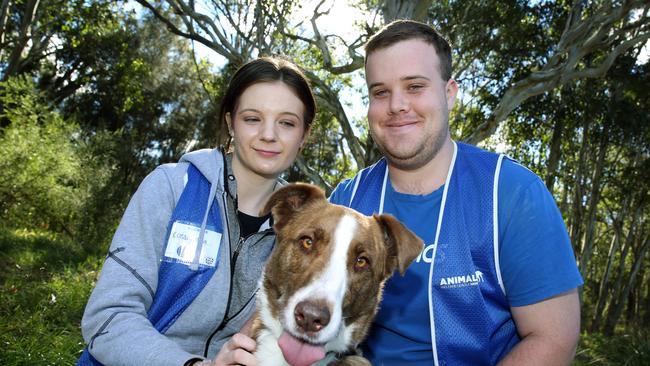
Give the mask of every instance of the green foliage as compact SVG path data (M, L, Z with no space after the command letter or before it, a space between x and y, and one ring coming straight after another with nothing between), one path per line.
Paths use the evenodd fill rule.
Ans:
M118 164L116 174L128 197L147 173L162 162L176 161L188 149L215 145L216 102L212 99L214 77L209 74L211 64L206 62L194 62L188 42L173 35L155 21L151 16L138 19L129 14L113 14L116 20L112 27L99 34L88 34L75 57L86 63L97 66L85 69L87 80L84 89L64 100L63 105L64 114L75 118L84 132L91 135L103 132L111 132L119 143L113 146L112 157Z
M0 275L0 342L3 346L3 350L0 354L0 365L73 365L84 346L79 330L81 317L88 297L97 277L102 261L101 257L87 256L80 245L69 239L44 231L12 230L0 227L0 267L4 269Z
M0 75L4 78L25 74L41 78L40 85L54 95L60 93L68 95L80 86L80 82L83 82L85 73L79 62L66 62L65 55L69 55L71 50L76 50L83 42L83 37L89 34L100 34L106 25L112 21L111 9L115 6L112 0L71 0L67 1L15 1L3 2L3 6L8 6L8 17L0 23L4 28L0 29L2 44L0 48ZM76 71L75 80L70 76ZM49 72L42 73L46 67Z
M159 163L174 161L187 150L215 146L227 136L215 118L220 97L236 67L257 54L285 53L309 71L318 97L318 112L310 138L302 153L308 165L329 185L351 176L359 166L349 152L351 139L343 135L341 106L351 103L341 93L354 84L356 74L330 72L319 44L298 39L312 37L309 21L296 26L290 16L306 4L289 1L215 2L242 19L240 33L232 35L235 56L218 72L207 60L193 60L189 42L172 34L148 12L123 11L121 0L74 0L59 2L40 2L26 43L21 46L20 21L25 18L26 1L11 1L0 56L0 137L0 221L3 226L27 228L18 232L0 228L0 281L0 339L4 348L0 364L72 364L81 348L78 323L100 261L96 254L104 251L130 195L146 173ZM585 274L583 314L587 328L596 311L600 284L604 283L605 312L626 301L633 303L620 318L618 332L647 326L650 316L645 306L650 297L648 256L629 297L619 295L649 229L650 135L649 64L638 65L638 53L631 51L617 59L606 77L579 80L525 101L501 125L503 134L490 143L505 143L508 153L545 178L554 172L554 192L573 235L579 260L590 218L586 215L594 189L595 163L603 138L606 151L594 224L594 253ZM548 62L559 41L570 12L571 2L472 1L468 2L431 2L427 17L453 44L455 76L462 86L451 126L454 138L467 137L489 117L507 89ZM607 336L584 334L575 364L648 364L648 334ZM333 65L344 65L350 61L341 37L329 35L324 40L330 47ZM614 231L630 249L624 253L620 248L612 257L615 267L607 282L602 277ZM364 148L367 162L373 162L372 139L367 135L366 120L350 121ZM368 15L367 20L378 19L371 11L399 1L355 1ZM549 167L554 132L562 130L556 167ZM378 24L358 24L359 45ZM294 166L287 174L288 180L311 180ZM600 60L606 53L599 51L580 61L585 67ZM583 2L586 16L601 2ZM241 35L254 35L256 27L265 31L245 41ZM210 17L227 25L225 15ZM168 7L158 2L163 15ZM245 43L257 39L257 46Z
M32 81L25 76L10 79L0 84L0 101L5 108L0 116L6 126L0 130L0 168L4 172L0 177L0 215L6 227L43 228L79 239L86 238L83 243L101 243L106 243L108 234L115 227L115 216L101 193L108 185L114 161L105 154L116 141L109 133L100 133L82 140L80 128L74 123L63 119L60 114L49 107L42 94L37 92Z
M3 173L0 179L0 213L7 224L22 227L50 227L56 230L71 232L70 224L79 208L84 197L77 189L81 176L81 163L71 138L76 130L76 126L63 120L59 114L50 110L26 77L11 78L0 85L0 99L5 108L0 117L7 122L8 126L1 130L0 139L0 169Z
M650 364L650 334L646 332L633 333L631 334L620 334L613 337L608 337L598 333L583 333L580 342L573 365L578 366L594 365L605 366L644 366Z
M513 83L537 69L546 62L549 52L558 41L565 22L568 8L563 1L545 2L511 1L480 1L469 4L465 2L434 2L429 8L429 20L452 44L453 76L460 86L462 93L466 94L458 104L471 104L460 108L453 122L458 137L462 139L468 136L483 122L489 117L505 92Z
M649 272L643 269L635 274L633 268L636 261L649 260L643 246L650 229L649 213L650 172L650 120L650 97L647 86L650 81L650 64L637 64L636 56L631 52L619 57L605 77L578 81L531 99L502 125L503 131L502 137L508 146L507 153L537 173L549 183L565 218L585 282L583 290L585 328L593 330L600 330L606 334L613 332L616 325L625 326L627 331L647 327L649 316L646 304L650 295L648 286ZM555 157L551 156L554 142L557 146Z
M76 238L84 247L87 253L105 253L120 218L126 206L128 197L131 193L131 187L122 183L122 178L117 175L119 163L113 152L119 151L119 147L121 134L102 131L84 139L84 143L80 145L78 150L84 161L84 170L80 184L84 191L85 197L77 223Z

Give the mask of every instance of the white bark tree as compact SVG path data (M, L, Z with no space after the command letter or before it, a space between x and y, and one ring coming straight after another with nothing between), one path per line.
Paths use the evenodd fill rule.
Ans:
M366 166L377 157L372 144L365 144L355 133L354 123L345 112L339 96L340 86L335 82L362 68L364 63L362 53L363 43L385 22L399 18L412 18L424 21L437 18L437 14L431 14L431 2L412 0L361 1L357 3L368 15L366 21L357 25L359 36L353 42L346 41L338 34L324 34L319 25L323 18L329 16L330 4L322 0L316 4L310 19L300 22L290 17L300 4L294 1L246 0L241 1L213 0L198 2L191 0L135 0L152 12L174 33L205 45L224 57L234 65L239 65L259 54L278 52L288 54L309 51L318 62L304 63L316 92L320 108L327 108L337 120L341 128L340 135L358 167ZM476 144L490 137L504 120L520 105L530 98L579 79L600 77L607 72L617 57L633 48L641 48L650 39L650 2L646 0L602 1L587 2L576 0L571 7L563 9L567 20L556 45L540 57L543 61L539 67L531 66L528 75L508 80L509 85L500 96L496 96L499 100L477 128L462 133L461 139ZM473 56L478 50L464 49L465 56L454 64L460 76L474 60ZM299 165L312 180L326 187L327 183L300 161ZM463 18L453 26L461 38L463 23L472 20ZM472 6L471 2L466 5L466 15ZM494 30L485 29L486 35Z

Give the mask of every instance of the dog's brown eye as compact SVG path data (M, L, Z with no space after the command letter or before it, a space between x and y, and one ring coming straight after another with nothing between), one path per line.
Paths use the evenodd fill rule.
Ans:
M366 269L370 266L370 262L368 258L364 256L360 256L356 258L355 266L355 270L357 270L357 271Z
M306 251L310 251L312 249L313 245L313 241L310 237L306 236L304 236L299 239L300 248Z

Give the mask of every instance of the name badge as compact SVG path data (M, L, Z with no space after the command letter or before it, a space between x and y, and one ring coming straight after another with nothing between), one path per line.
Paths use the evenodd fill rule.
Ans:
M190 224L177 221L173 223L164 255L166 260L178 261L188 264L193 263L198 245L200 231L200 227ZM199 260L199 265L203 265L211 267L215 267L217 260L220 247L222 234L218 232L206 228L203 239L203 243Z

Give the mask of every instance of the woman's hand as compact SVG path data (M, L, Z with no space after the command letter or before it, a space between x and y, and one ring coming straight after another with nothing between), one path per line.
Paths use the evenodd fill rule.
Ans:
M226 342L219 352L214 360L210 365L213 366L235 365L252 366L258 366L259 364L253 353L256 348L256 341L242 333L235 333L228 342Z

